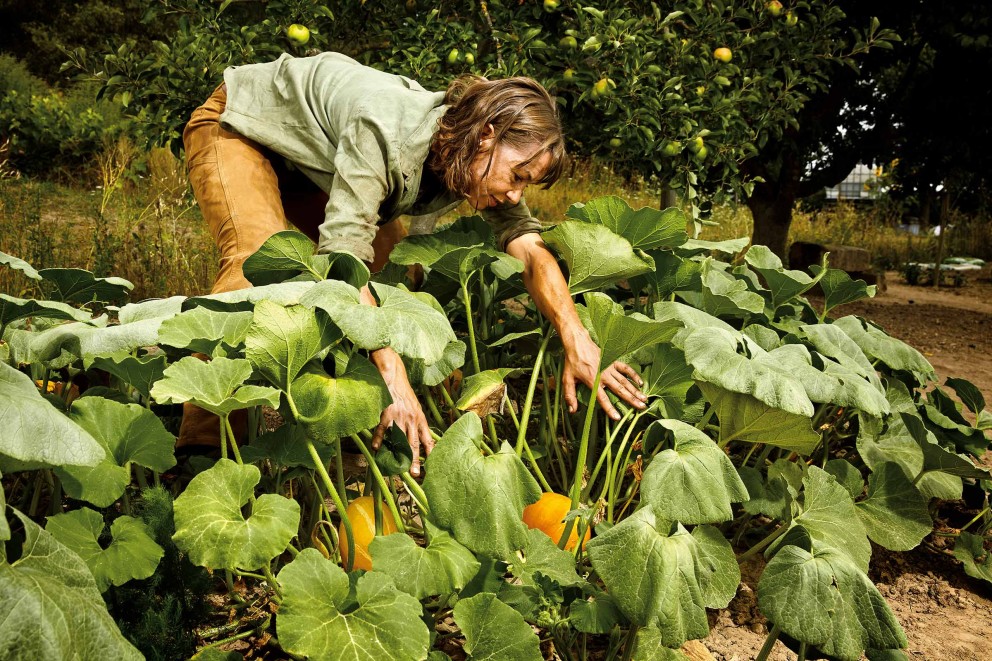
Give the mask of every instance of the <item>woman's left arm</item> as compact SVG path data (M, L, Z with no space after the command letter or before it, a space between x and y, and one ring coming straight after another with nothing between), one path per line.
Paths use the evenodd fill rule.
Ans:
M565 352L565 363L562 375L562 385L564 398L570 412L574 413L578 408L576 393L576 380L592 389L599 366L601 352L579 319L564 277L555 259L537 233L526 233L507 243L506 252L524 263L523 280L527 289L541 313L551 321L562 340ZM607 397L606 390L611 391L627 404L643 410L647 398L638 388L643 382L631 367L619 360L603 369L596 401L613 420L619 419L620 415Z

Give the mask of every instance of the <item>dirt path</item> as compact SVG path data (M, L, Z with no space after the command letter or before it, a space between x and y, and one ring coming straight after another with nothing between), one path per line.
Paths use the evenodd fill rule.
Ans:
M958 561L949 555L953 540L931 536L919 548L907 553L893 553L873 545L871 576L903 627L909 641L908 657L915 661L992 661L992 584L966 577ZM992 405L992 275L989 267L969 277L963 287L937 289L907 285L897 272L886 273L887 288L875 298L836 308L833 317L854 314L870 320L923 353L933 365L942 384L950 375L974 382ZM767 623L758 611L755 592L763 565L760 557L742 566L742 586L728 608L710 613L711 635L703 641L718 661L745 661L756 657L767 634ZM785 661L798 658L779 641L769 658L774 661Z

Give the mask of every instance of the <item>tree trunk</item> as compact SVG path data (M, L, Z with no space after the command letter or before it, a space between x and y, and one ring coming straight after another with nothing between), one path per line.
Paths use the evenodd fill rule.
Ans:
M783 260L783 263L787 262L788 238L792 217L792 209L796 198L793 193L777 190L768 184L757 184L747 203L754 219L752 243L756 245L765 245Z

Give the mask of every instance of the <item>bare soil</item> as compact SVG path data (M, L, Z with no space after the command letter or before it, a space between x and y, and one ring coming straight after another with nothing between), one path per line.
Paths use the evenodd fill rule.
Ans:
M870 575L902 625L910 644L906 651L910 659L932 661L992 661L992 584L967 577L951 553L954 539L931 534L918 548L906 553L893 553L874 545ZM922 352L936 370L941 384L950 376L964 378L975 384L992 403L992 279L989 266L970 275L963 286L934 288L908 285L897 272L886 273L886 287L874 298L836 308L832 317L856 314L882 327L886 332ZM711 633L703 642L718 661L743 661L755 658L767 635L767 622L757 609L756 588L764 564L760 557L744 562L738 594L727 608L710 613ZM942 508L936 524L939 531L956 532L952 524L962 525L976 513L958 502ZM783 643L777 642L769 659L784 661L798 658Z

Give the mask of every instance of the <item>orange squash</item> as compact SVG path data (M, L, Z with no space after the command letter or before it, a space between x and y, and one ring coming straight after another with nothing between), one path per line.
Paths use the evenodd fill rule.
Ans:
M363 496L354 500L348 505L346 512L351 524L354 537L355 550L354 569L363 569L369 572L372 568L372 560L368 548L375 535L375 526L374 503L372 496ZM397 527L391 513L383 502L382 507L382 534L387 535L397 532ZM348 559L347 541L345 528L343 522L339 526L339 543L342 562L342 566L347 567Z
M529 528L540 530L546 534L557 544L564 532L566 524L563 520L571 509L571 502L569 497L551 492L545 492L538 501L526 507L523 512L523 521ZM578 520L573 526L566 544L565 549L570 551L574 549L578 538ZM590 537L591 531L587 528L584 533L582 544L583 549Z

